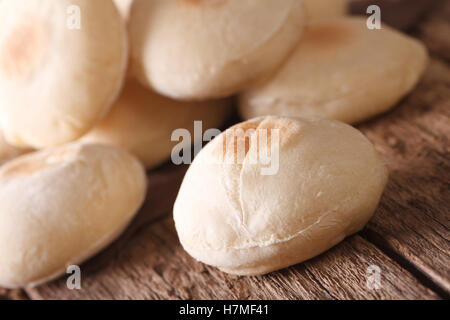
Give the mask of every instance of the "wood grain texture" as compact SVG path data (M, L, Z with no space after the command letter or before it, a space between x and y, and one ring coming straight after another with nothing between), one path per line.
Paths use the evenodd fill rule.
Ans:
M23 290L11 290L0 288L0 300L28 300L28 297Z
M419 37L427 46L432 54L445 60L450 61L450 0L441 0L436 6L436 7L427 17L426 21L419 25Z
M433 58L428 69L418 87L393 111L361 126L362 131L375 143L390 167L390 180L378 213L368 226L365 236L384 250L403 260L406 265L419 271L445 297L450 298L450 162L450 64L450 0L440 1L435 7L417 27L416 34L427 46Z
M47 286L28 290L28 294L33 298L60 299L356 299L437 299L437 295L420 284L416 279L364 239L358 236L354 236L325 254L306 263L264 276L254 277L240 277L227 275L216 269L194 261L182 248L178 241L171 217L157 223L148 225L142 229L132 238L115 245L108 250L110 254L101 256L83 266L83 289L79 291L67 290L64 278ZM381 269L381 290L371 290L366 285L368 277L367 268L372 265L378 265ZM98 265L103 265L99 270Z
M367 235L371 241L403 257L424 274L427 278L446 292L450 294L450 255L449 222L450 178L450 69L448 65L438 60L433 60L423 79L412 95L392 112L361 126L362 131L376 144L378 150L386 161L390 170L390 179L379 209L376 215L369 224Z

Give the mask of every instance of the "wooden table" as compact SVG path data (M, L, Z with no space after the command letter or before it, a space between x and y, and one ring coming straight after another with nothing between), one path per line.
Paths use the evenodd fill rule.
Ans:
M0 298L9 299L438 299L450 297L450 247L449 243L450 157L450 1L437 1L437 6L429 7L426 16L416 14L411 33L424 41L430 50L432 60L419 86L391 112L358 126L375 144L377 149L387 161L390 169L390 181L374 218L363 231L347 239L331 250L309 261L269 275L256 277L243 277L231 276L195 261L184 252L178 241L171 216L171 208L186 168L168 165L149 173L149 194L147 203L125 234L105 251L82 266L82 290L68 291L65 278L37 288L22 290L0 290ZM374 265L380 268L381 289L370 289L367 285L368 276L367 268Z

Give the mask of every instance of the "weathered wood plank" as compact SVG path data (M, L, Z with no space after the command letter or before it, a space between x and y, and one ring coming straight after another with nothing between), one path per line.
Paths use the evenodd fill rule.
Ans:
M450 1L446 0L441 0L438 7L429 15L424 23L420 25L418 35L421 40L425 42L432 54L445 60L450 61Z
M441 61L433 60L423 80L413 93L396 109L380 118L360 126L363 132L374 142L390 168L390 180L377 214L370 222L367 235L370 239L384 248L390 250L403 257L412 265L425 274L428 279L448 293L450 292L450 243L449 239L450 159L450 67Z
M148 185L147 198L140 212L132 225L131 229L138 228L145 223L149 223L170 213L175 199L184 176L188 167L187 165L177 166L170 164L166 164L160 168L151 171L147 173L148 181Z
M231 276L197 262L187 255L178 242L172 219L169 218L147 226L126 243L120 246L116 244L108 250L115 252L107 257L101 269L95 267L99 260L105 259L105 254L83 266L83 289L79 291L71 291L66 288L64 279L42 287L28 290L28 294L33 298L60 299L353 299L438 299L437 295L423 286L410 274L361 237L354 236L322 256L291 268L265 276L255 277L243 277ZM368 279L367 268L373 264L381 268L381 290L370 290L365 283Z
M0 288L0 300L27 300L29 299L26 294L25 291L17 289L13 290L11 290Z

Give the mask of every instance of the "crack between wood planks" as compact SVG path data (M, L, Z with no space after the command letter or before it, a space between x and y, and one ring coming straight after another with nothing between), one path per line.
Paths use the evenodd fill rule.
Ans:
M381 236L375 231L367 228L359 233L360 236L383 252L387 256L394 261L401 267L413 275L417 281L425 287L435 292L439 296L443 299L450 300L450 292L448 291L419 268L412 262L403 256L399 253Z
M323 290L334 300L340 300L332 294L316 277L308 268L308 267L305 266L305 269L308 274L309 274L313 281L314 282Z

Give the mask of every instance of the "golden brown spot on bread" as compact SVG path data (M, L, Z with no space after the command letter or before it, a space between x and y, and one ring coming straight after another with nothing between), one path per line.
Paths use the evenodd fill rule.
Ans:
M0 55L0 65L4 73L11 79L21 78L25 78L29 76L41 62L44 48L44 38L42 30L39 26L39 24L34 23L33 24L30 19L23 24L14 27L5 39L5 41L2 45Z
M241 163L246 154L247 154L250 147L250 140L252 136L256 131L258 124L251 122L243 122L232 127L225 131L225 132L222 136L222 145L224 158L228 160L232 159L233 163Z
M222 141L222 150L223 159L235 163L241 164L250 149L252 141L257 143L256 148L257 152L270 152L273 143L277 143L280 148L295 140L295 136L300 132L300 124L292 119L278 118L267 118L259 122L244 122L236 125L227 130L221 137ZM260 145L264 143L267 145Z
M308 43L319 47L323 47L327 48L331 46L344 45L352 41L353 37L353 30L348 26L335 23L328 23L314 26L310 26L305 33L303 41Z
M271 139L271 135L274 131L272 130L277 130L279 134L280 147L289 143L298 134L300 130L300 126L299 122L286 118L268 118L261 122L258 128L262 130L267 130L269 135L267 140Z

